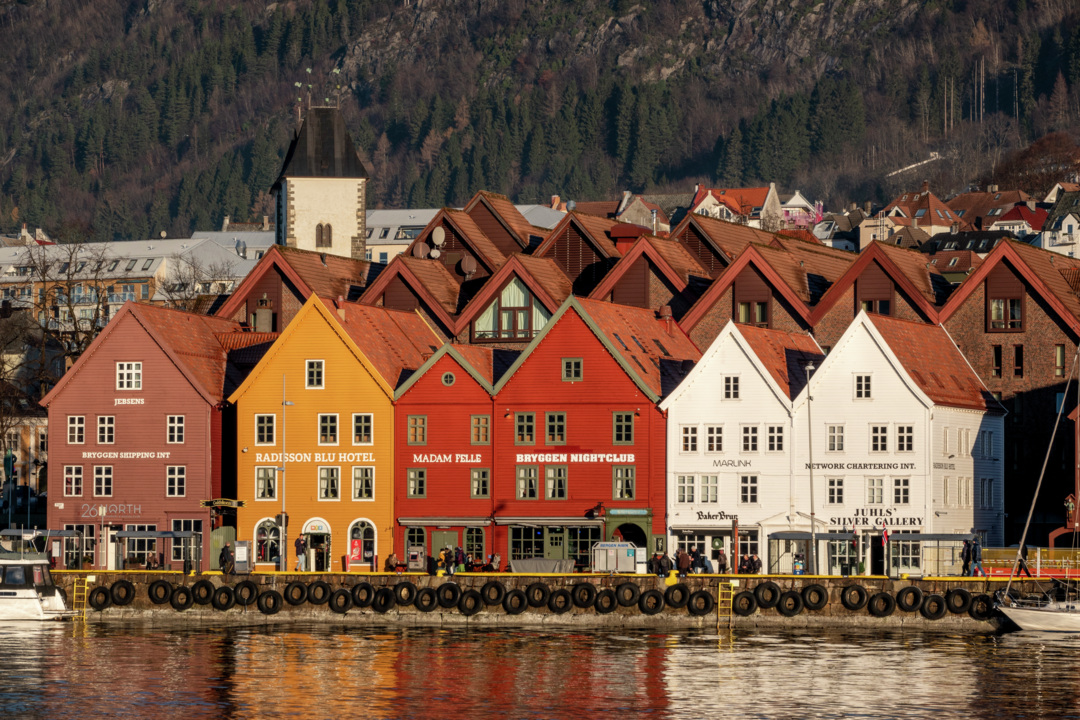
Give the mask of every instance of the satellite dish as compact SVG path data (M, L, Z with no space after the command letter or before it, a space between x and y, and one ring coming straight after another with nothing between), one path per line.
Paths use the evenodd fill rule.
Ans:
M461 270L466 275L471 275L476 272L477 268L476 260L470 255L465 255L461 260Z
M437 248L433 248L430 252L430 257L434 259L438 259L441 255L441 251Z
M568 201L566 205L567 211L572 212L576 209L576 202L572 200Z
M167 237L167 233L165 230L161 230L159 234L162 239L166 238Z
M430 251L429 245L419 243L414 246L412 252L413 256L417 258L423 259L427 257Z
M434 228L431 234L431 240L435 246L442 246L445 242L445 231L443 227L439 226L439 227Z

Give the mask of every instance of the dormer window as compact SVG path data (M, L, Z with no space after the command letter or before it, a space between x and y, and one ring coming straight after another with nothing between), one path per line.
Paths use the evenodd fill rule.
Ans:
M914 216L915 218L919 218L923 217L926 213L926 208L917 210Z
M535 297L520 279L514 277L503 289L496 300L490 304L474 323L474 339L482 341L503 340L530 340L550 321L551 314Z
M1007 266L999 265L988 276L985 282L987 302L987 331L992 332L1014 332L1023 331L1024 301L1024 284Z

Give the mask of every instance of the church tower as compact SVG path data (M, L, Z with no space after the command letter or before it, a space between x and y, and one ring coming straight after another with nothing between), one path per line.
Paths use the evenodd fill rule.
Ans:
M358 155L338 107L310 107L290 146L281 171L271 190L275 197L276 215L276 244L364 260L366 247L366 185L369 173Z

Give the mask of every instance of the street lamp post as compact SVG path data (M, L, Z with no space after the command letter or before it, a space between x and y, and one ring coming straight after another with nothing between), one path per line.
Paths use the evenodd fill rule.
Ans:
M811 402L812 398L810 383L811 372L816 369L812 361L805 366L807 381L807 405L808 427L809 470L810 490L810 534L811 538L810 559L808 570L811 575L817 575L817 552L815 518L814 488L813 467L812 434Z
M278 490L281 496L281 517L279 527L279 556L280 560L279 571L284 572L288 571L287 534L286 526L287 522L285 492L286 448L286 408L295 404L286 399L286 376L283 372L282 383L282 442L281 465L276 469L280 474L278 485Z

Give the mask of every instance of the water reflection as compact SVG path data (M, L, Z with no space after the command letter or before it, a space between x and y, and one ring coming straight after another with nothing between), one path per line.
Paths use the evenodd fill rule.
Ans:
M1000 637L909 633L738 632L733 635L685 633L400 629L382 631L296 627L278 630L121 627L0 625L0 705L9 717L85 718L89 714L117 717L251 718L274 717L591 717L614 715L673 717L1058 717L1080 715L1079 637L1009 635Z

